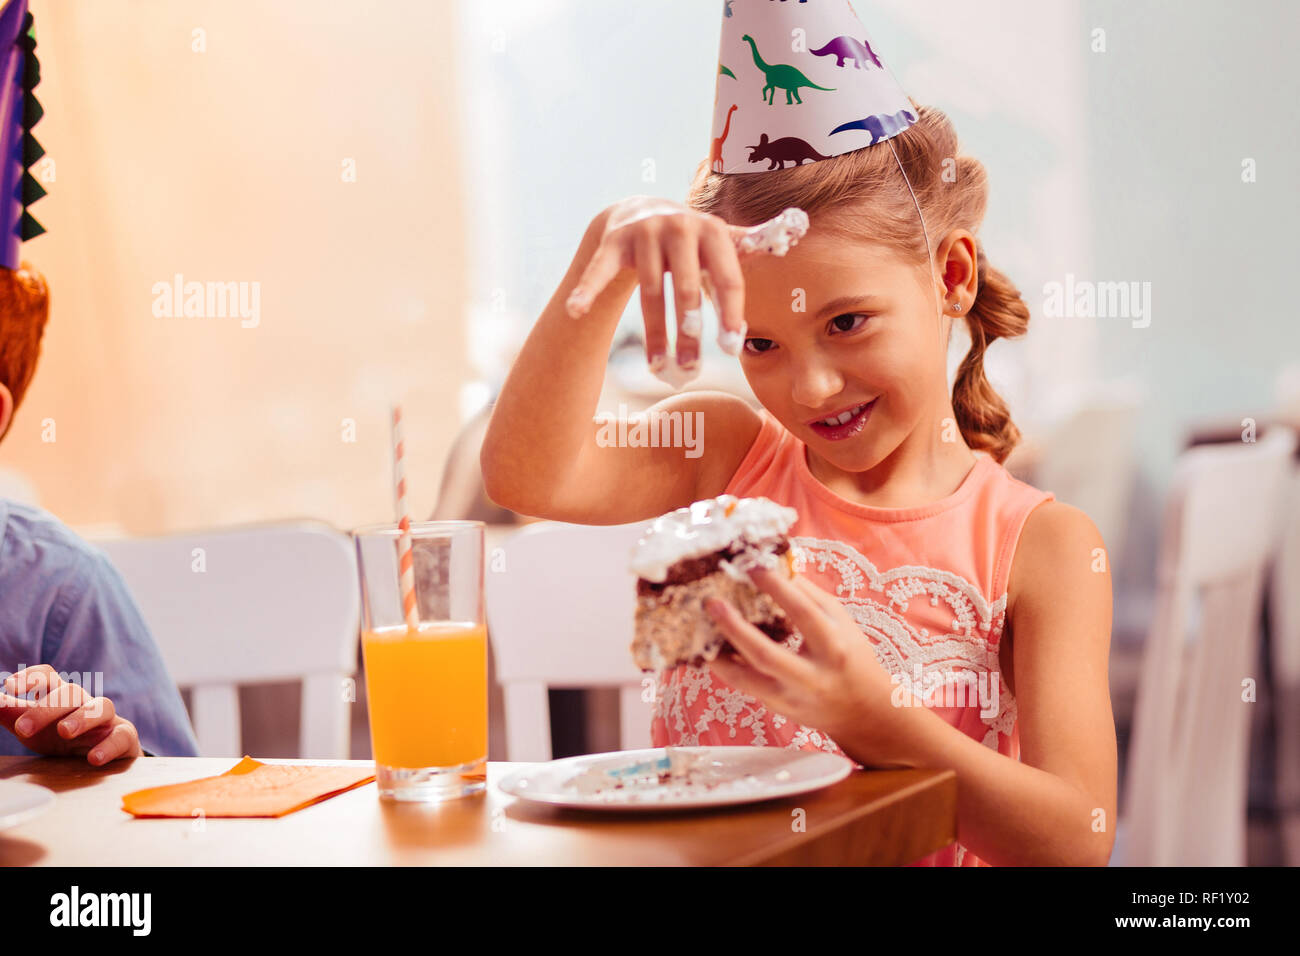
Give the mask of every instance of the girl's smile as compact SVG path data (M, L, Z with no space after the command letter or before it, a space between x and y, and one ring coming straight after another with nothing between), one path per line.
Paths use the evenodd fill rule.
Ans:
M808 422L809 427L818 435L832 441L844 440L860 432L867 422L876 399L851 406L838 412Z

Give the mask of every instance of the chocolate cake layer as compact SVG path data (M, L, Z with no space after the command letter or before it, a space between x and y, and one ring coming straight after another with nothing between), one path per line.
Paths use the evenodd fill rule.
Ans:
M662 582L654 582L639 577L637 583L637 596L645 596L659 594L669 586L685 584L702 578L717 571L722 560L731 560L742 554L743 548L729 548L700 558L681 560L668 569L666 579ZM791 548L787 539L774 544L769 552L777 556L785 553Z

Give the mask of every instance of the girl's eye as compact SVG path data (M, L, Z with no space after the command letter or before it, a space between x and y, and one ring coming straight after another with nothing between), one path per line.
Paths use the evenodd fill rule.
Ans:
M857 313L855 314L846 314L838 316L831 320L831 326L834 331L843 332L848 332L855 331L860 328L866 322L869 317L865 314Z
M744 347L749 354L759 354L769 350L774 344L771 340L763 338L749 338L745 340Z

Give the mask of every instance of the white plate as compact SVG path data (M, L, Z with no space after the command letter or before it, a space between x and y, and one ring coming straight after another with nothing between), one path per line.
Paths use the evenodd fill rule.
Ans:
M774 747L734 746L656 748L571 757L531 766L511 774L498 785L506 793L531 802L582 809L623 810L655 810L720 806L748 803L800 794L826 787L848 777L856 764L836 754ZM691 772L690 783L664 783L643 788L611 790L590 794L579 792L572 781L589 770L626 769L638 763L662 760L668 748L697 758L698 766Z
M52 805L56 795L48 789L34 784L17 781L0 780L0 830L25 822L38 815Z

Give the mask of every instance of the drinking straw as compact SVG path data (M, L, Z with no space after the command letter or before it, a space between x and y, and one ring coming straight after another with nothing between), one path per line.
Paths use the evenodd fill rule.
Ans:
M418 616L414 589L413 554L410 530L410 521L406 498L406 488L404 462L404 445L402 433L400 404L392 406L392 431L395 489L395 508L400 531L399 554L399 573L402 602L407 626L411 629L418 629Z

